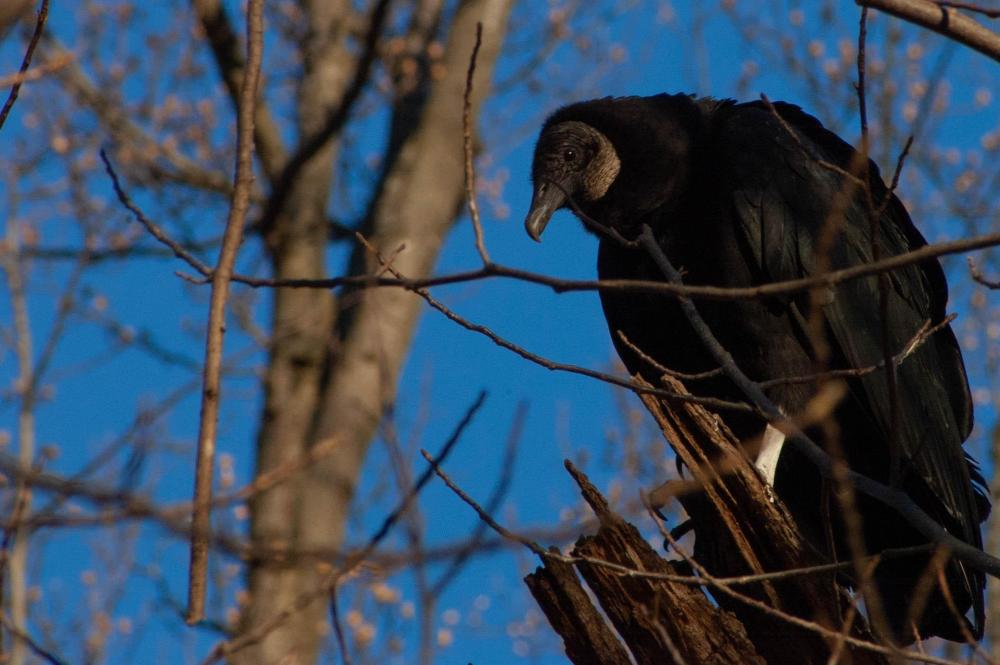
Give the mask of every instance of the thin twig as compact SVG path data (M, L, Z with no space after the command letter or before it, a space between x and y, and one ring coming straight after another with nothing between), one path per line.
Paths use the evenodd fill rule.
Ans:
M28 69L35 50L44 30L48 14L49 4L49 0L43 0L39 10L34 31L28 45L19 70L19 75L24 75ZM6 101L0 111L0 128L2 128L18 96L21 86L25 80L19 78L13 85Z
M250 0L247 10L247 61L237 114L237 151L232 199L218 262L212 276L212 287L208 323L193 505L187 617L187 624L194 624L203 619L207 581L208 544L211 514L212 487L221 385L221 373L226 301L238 249L242 239L253 179L254 122L263 46L263 0Z
M973 280L982 285L992 290L1000 289L1000 280L991 280L985 277L974 261L972 257L967 257L967 262L970 274Z
M644 362L662 374L672 377L685 382L702 380L712 378L722 374L722 368L717 368L697 373L685 373L665 367L632 342L621 330L617 330L616 332L619 339L634 353Z
M467 320L456 313L432 296L426 288L407 288L420 296L433 308L455 323L468 330L485 336L495 344L549 370L567 372L589 377L617 386L630 389L637 394L650 394L669 400L702 404L708 408L753 413L753 409L745 404L708 397L702 397L642 386L620 377L579 366L553 361L532 352L502 337L487 327ZM358 233L358 238L381 264L401 282L407 281L402 275L388 264L375 247Z
M463 143L465 166L466 193L470 215L474 230L476 248L484 265L489 265L491 261L485 245L484 235L479 212L475 188L475 171L473 165L473 141L471 101L471 97L478 53L482 42L482 22L476 22L476 38L470 58L463 101Z
M526 402L520 402L513 417L510 431L506 443L504 456L501 465L501 475L486 503L487 511L491 513L496 511L506 495L514 476L515 460L528 409ZM448 586L458 574L471 555L478 550L487 532L487 524L480 522L478 527L472 534L467 545L454 558L432 587L431 594L435 597L440 597Z
M464 283L493 278L507 278L545 286L557 293L585 291L646 293L722 301L762 298L797 293L819 287L831 288L841 283L902 268L938 257L993 247L1000 244L1000 231L987 234L927 245L918 249L884 258L880 261L857 265L812 276L749 287L724 287L705 285L677 285L661 281L620 279L608 280L579 280L563 279L494 263L475 269L419 279L365 275L310 279L259 278L234 273L231 280L253 288L304 288L317 289L395 287L411 290ZM120 201L147 231L200 274L201 279L189 279L194 284L209 284L213 270L191 254L179 243L170 238L160 226L149 220L122 190L106 156L102 151L102 156Z
M507 539L521 544L544 560L553 555L537 543L507 529L500 524L472 498L465 492L440 468L440 464L435 461L425 449L420 452L430 465L430 469L464 502L476 512L480 519L498 534Z
M351 665L352 661L347 647L345 635L342 624L340 620L338 605L338 584L334 583L331 587L329 593L330 598L329 601L331 620L336 638L341 659L342 665Z
M193 268L204 277L210 278L213 270L206 264L192 254L183 246L174 240L158 225L147 217L139 207L135 204L124 190L116 172L105 150L101 149L99 153L111 180L113 188L120 203L133 214L136 221L145 228L147 232L162 244L171 250L175 256L183 261Z
M829 370L813 374L791 377L784 377L758 382L762 389L780 385L803 383L810 383L820 380L839 378L856 378L865 376L885 367L885 359L876 364L859 368ZM957 318L957 314L953 313L946 316L942 321L932 326L929 320L924 323L914 336L897 355L892 357L892 364L898 367L930 338L935 333L945 328Z

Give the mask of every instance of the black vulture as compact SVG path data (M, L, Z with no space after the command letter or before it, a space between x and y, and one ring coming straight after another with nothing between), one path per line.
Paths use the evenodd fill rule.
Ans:
M667 94L648 97L605 98L564 106L545 121L535 151L532 170L533 196L525 227L537 241L555 210L572 205L588 225L598 223L618 233L599 233L598 275L602 279L664 280L648 253L630 243L646 224L687 284L746 287L788 280L873 261L873 228L877 230L881 256L898 255L927 245L899 200L888 191L874 162L866 164L871 199L858 184L866 171L853 148L798 107L788 103L738 102ZM895 483L951 534L981 548L980 525L990 510L982 474L962 448L973 424L972 403L961 352L951 328L945 324L897 366L895 417L885 368L847 379L847 395L835 408L836 437L850 468L884 483L890 483L890 445L897 446ZM759 382L812 375L818 369L871 368L882 364L885 352L878 276L842 282L818 299L805 292L751 299L697 301L699 312L745 374ZM690 374L718 367L672 297L644 292L601 291L601 301L615 347L628 370L657 382L660 372L633 350L636 346L662 366ZM938 589L915 624L907 618L915 588L930 555L887 559L876 568L875 580L894 639L903 643L934 636L963 642L963 629L980 638L984 619L984 574L952 560L945 569L946 583L959 613L973 615L958 621ZM885 296L887 345L892 355L902 352L927 322L943 322L948 290L940 262L931 259L891 271ZM836 558L850 557L835 500L825 513L819 471L777 436L777 467L769 479L806 534L818 547L832 538ZM857 497L868 552L922 544L928 541L895 512L868 497ZM800 412L817 390L815 381L773 382L765 393L791 417ZM744 398L728 379L717 375L687 385L694 394L738 401ZM720 414L741 440L763 436L765 422L735 411ZM822 446L827 429L807 432ZM767 461L758 456L758 467L766 471Z

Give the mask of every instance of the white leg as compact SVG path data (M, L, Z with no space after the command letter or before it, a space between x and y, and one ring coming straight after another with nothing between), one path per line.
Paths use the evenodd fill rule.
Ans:
M777 464L785 439L785 435L768 424L762 436L761 445L754 464L769 485L773 487Z

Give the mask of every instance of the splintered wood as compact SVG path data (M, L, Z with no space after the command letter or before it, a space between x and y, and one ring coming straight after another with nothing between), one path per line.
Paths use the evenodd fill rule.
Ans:
M755 469L739 443L717 416L690 402L667 403L648 395L641 397L693 480L680 483L676 496L693 520L696 542L692 559L667 561L657 554L637 529L614 513L587 477L567 462L567 468L601 523L596 535L580 537L572 551L573 565L563 558L543 557L543 564L525 581L563 643L573 663L651 663L674 662L694 664L827 663L834 653L835 663L886 664L886 655L858 646L861 641L872 643L872 636L844 588L826 571L739 584L720 583L719 579L811 567L827 562L803 539L792 518ZM683 385L665 376L665 389L685 393ZM695 571L702 585L681 580ZM577 572L593 595L588 595ZM596 597L600 610L590 600Z

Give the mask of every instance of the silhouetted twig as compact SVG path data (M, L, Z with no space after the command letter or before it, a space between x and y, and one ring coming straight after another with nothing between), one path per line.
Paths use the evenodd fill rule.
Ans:
M48 14L49 0L43 0L39 10L34 31L27 48L18 73L24 75L29 67L35 50L43 32ZM18 96L21 86L25 79L21 78L15 81L3 106L0 110L0 128L2 128Z

